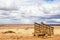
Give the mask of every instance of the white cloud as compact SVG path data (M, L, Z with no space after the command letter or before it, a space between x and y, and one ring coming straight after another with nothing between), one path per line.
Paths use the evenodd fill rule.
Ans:
M11 5L13 1L13 0L0 0L0 7L9 7L13 5Z
M18 19L18 22L16 23L32 23L39 20L41 19L35 18L31 18L33 19L27 18L32 16L35 17L37 16L42 17L50 17L51 15L55 15L60 14L60 3L58 2L47 3L42 0L0 0L0 16L1 22L3 20L3 22L7 20L4 20L7 19L9 20L9 22L13 23L11 22L13 19ZM14 10L12 10L10 9L14 9ZM15 9L19 9L17 10L15 10ZM5 19L3 19L4 17ZM42 19L41 21L43 21ZM57 21L59 21L58 19ZM6 10L7 10L7 11L6 12ZM9 17L10 17L10 18L9 19ZM55 21L55 20L54 19L54 21ZM45 21L44 20L44 22L45 22ZM11 19L12 19L12 20L11 20Z
M23 17L20 21L22 22L20 23L27 24L30 23L28 24L32 23L32 20L24 18Z
M60 19L50 19L56 22L60 22Z
M0 0L0 10L17 10L17 7L15 3L14 4L14 0Z

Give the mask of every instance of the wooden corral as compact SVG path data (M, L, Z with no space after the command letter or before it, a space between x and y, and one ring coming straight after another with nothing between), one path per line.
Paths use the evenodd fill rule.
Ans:
M40 36L45 37L51 36L50 37L53 35L54 35L54 27L52 27L49 25L47 25L42 22L40 24L36 23L34 25L34 36L42 37Z

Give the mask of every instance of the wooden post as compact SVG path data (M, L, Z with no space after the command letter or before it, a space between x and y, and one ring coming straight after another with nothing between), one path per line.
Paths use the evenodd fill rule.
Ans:
M54 27L51 27L51 35L54 35Z
M40 26L38 23L35 23L34 26L34 35L37 36L38 36L39 32L40 34L40 28L39 30Z

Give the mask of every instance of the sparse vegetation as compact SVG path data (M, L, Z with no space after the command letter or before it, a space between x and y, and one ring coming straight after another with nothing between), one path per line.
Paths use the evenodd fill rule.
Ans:
M3 32L4 34L7 33L16 33L13 31L7 31Z
M14 27L9 25L9 27L6 27L6 26L5 27L0 27L0 40L60 40L60 35L56 35L56 34L60 34L60 27L57 27L57 28L54 25L55 29L54 29L54 34L55 34L55 36L54 37L49 37L49 38L44 39L40 37L33 36L34 33L34 30L33 27L30 27L28 28L26 27L27 25L26 26L25 25L23 26L21 25L21 27L20 26L17 27L17 26L16 27L14 26ZM25 30L25 28L27 28L28 30ZM25 27L24 26L25 26ZM1 33L2 32L2 33Z
M8 35L4 34L0 34L0 40L60 40L60 35L55 35L54 37L50 38L42 39L44 38L38 37L30 36L26 36L22 35L22 36L14 34L10 34Z

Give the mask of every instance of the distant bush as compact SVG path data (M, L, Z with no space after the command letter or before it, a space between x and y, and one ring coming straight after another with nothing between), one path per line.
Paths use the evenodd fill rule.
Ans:
M30 28L28 27L26 28L24 29L27 30Z
M2 32L5 33L16 33L13 31L5 31L7 32Z

